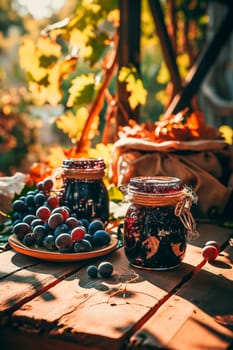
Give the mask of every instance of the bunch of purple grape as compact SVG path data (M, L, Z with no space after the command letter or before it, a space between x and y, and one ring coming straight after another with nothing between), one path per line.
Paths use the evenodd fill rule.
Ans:
M94 220L90 222L84 218L78 219L75 214L66 206L60 206L58 198L52 194L53 182L52 178L47 178L37 184L37 188L33 191L29 191L25 196L21 196L12 203L13 212L12 216L13 226L13 231L17 238L29 247L43 247L50 251L58 251L62 253L71 253L88 252L101 247L106 246L110 243L111 239L110 233L105 230L104 223L100 220Z

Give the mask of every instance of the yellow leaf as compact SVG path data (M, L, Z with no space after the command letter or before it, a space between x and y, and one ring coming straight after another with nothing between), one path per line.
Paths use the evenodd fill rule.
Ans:
M225 139L227 143L232 144L233 144L233 130L230 126L226 125L223 125L219 127L219 130L221 134L222 134Z
M68 111L58 118L56 122L58 128L68 135L73 142L79 141L86 123L89 113L87 108L83 107L81 107L76 111L76 115L72 113L74 112ZM91 140L96 134L98 130L99 120L99 116L96 116L93 121L89 132L88 135L89 140Z
M94 13L98 13L100 11L101 7L102 6L96 3L94 2L96 1L90 0L83 0L83 7Z
M127 85L127 90L131 93L129 97L129 102L132 109L135 109L139 104L144 105L145 105L146 102L147 92L144 87L142 81L139 79L137 79L137 80L128 84Z
M62 147L56 146L58 147L50 147L49 150L48 158L47 158L49 166L53 169L55 169L59 168L62 164L63 159L65 158L64 149Z
M59 65L55 65L52 69L48 70L49 71L49 75L48 80L49 80L49 84L46 89L47 89L47 102L54 106L55 105L57 105L60 101L62 97L62 91L61 91L59 82L60 80L60 69Z
M162 62L159 72L157 76L157 79L156 79L158 83L162 84L166 84L170 79L170 75L168 70L167 67L164 62Z
M136 74L136 69L133 67L129 67L131 68L123 66L120 70L118 76L119 81L122 82L127 81L125 80L130 79L129 76L132 73Z
M56 43L56 42L52 40L48 37L41 37L38 39L37 46L38 54L41 55L50 56L54 56L58 58L61 56L61 46Z
M67 104L68 107L72 107L75 103L77 99L79 99L82 94L82 93L87 87L93 88L95 83L94 76L95 75L91 73L87 75L81 75L72 80L72 84L70 88L69 89L69 93L70 95L68 99Z
M100 143L96 145L95 148L90 148L88 154L89 157L97 158L100 157L103 159L106 165L107 168L108 166L108 165L112 149L112 144L108 144L106 145L102 143Z
M30 38L25 37L19 48L19 54L20 64L22 68L23 69L27 72L30 73L34 80L39 81L46 77L47 73L46 69L40 67L39 56L35 46L34 41Z
M165 90L161 90L155 94L155 98L163 105L165 106L168 102L168 98L167 94Z
M135 67L122 67L119 73L118 77L119 81L127 83L126 84L126 89L129 93L129 103L132 109L134 109L140 104L144 105L146 102L147 92L143 85L143 83L139 76Z
M120 13L119 9L115 9L115 10L110 11L107 17L108 21L113 23L114 27L118 27L119 26L120 18Z
M37 105L42 105L46 102L47 98L46 92L47 94L47 89L43 86L39 85L38 83L29 81L29 90L31 91L33 98L33 102Z
M79 30L76 28L73 29L70 34L70 45L71 47L75 47L78 53L78 56L82 58L87 58L91 56L93 50L91 46L89 45L88 44L91 38L93 38L96 36L93 27L90 25L83 30Z
M83 107L82 111L79 111L79 118L70 111L68 111L58 118L56 122L57 127L70 137L70 139L75 140L73 141L78 140L80 135L79 135L82 130L86 120L88 113L88 112L83 110L85 110Z
M177 63L179 67L180 74L182 78L185 78L188 72L189 68L189 57L187 53L183 54L182 54L177 57Z
M60 88L60 66L58 65L54 65L51 69L47 69L47 75L48 85L46 86L39 84L35 82L29 82L29 88L32 93L34 100L35 104L41 105L47 102L54 106L58 104L60 101L62 97L62 92Z

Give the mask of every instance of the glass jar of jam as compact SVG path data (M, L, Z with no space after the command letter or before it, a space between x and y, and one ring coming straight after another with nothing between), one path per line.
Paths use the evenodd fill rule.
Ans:
M186 245L188 237L194 238L198 235L194 221L190 211L191 204L194 200L194 194L181 183L180 179L176 178L163 176L159 177L143 177L132 177L126 189L130 203L126 213L124 223L124 245L125 253L131 265L142 268L161 270L171 269L177 267L183 259L186 251Z
M107 223L109 219L109 201L107 189L103 181L106 166L102 158L75 158L73 159L64 159L61 170L62 184L62 188L60 192L60 204L69 207L72 212L76 214L78 219L85 218L89 221L95 219L99 219L105 223Z

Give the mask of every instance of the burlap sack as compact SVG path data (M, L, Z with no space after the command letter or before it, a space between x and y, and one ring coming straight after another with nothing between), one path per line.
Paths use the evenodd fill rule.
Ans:
M193 209L195 217L202 217L217 218L221 216L232 194L232 185L230 181L233 171L233 152L229 145L222 141L192 141L188 142L168 141L161 143L157 143L135 138L121 138L114 145L110 165L110 178L113 183L118 186L128 183L130 178L136 176L156 176L160 175L172 176L180 178L186 185L191 186L198 196L198 200L197 207ZM232 220L233 218L233 207L232 209Z

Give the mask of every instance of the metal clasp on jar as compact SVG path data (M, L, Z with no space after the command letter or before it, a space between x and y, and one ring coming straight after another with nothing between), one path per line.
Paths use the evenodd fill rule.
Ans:
M174 213L175 213L176 216L180 216L184 213L190 211L190 209L192 205L192 198L190 197L184 197L176 204Z

